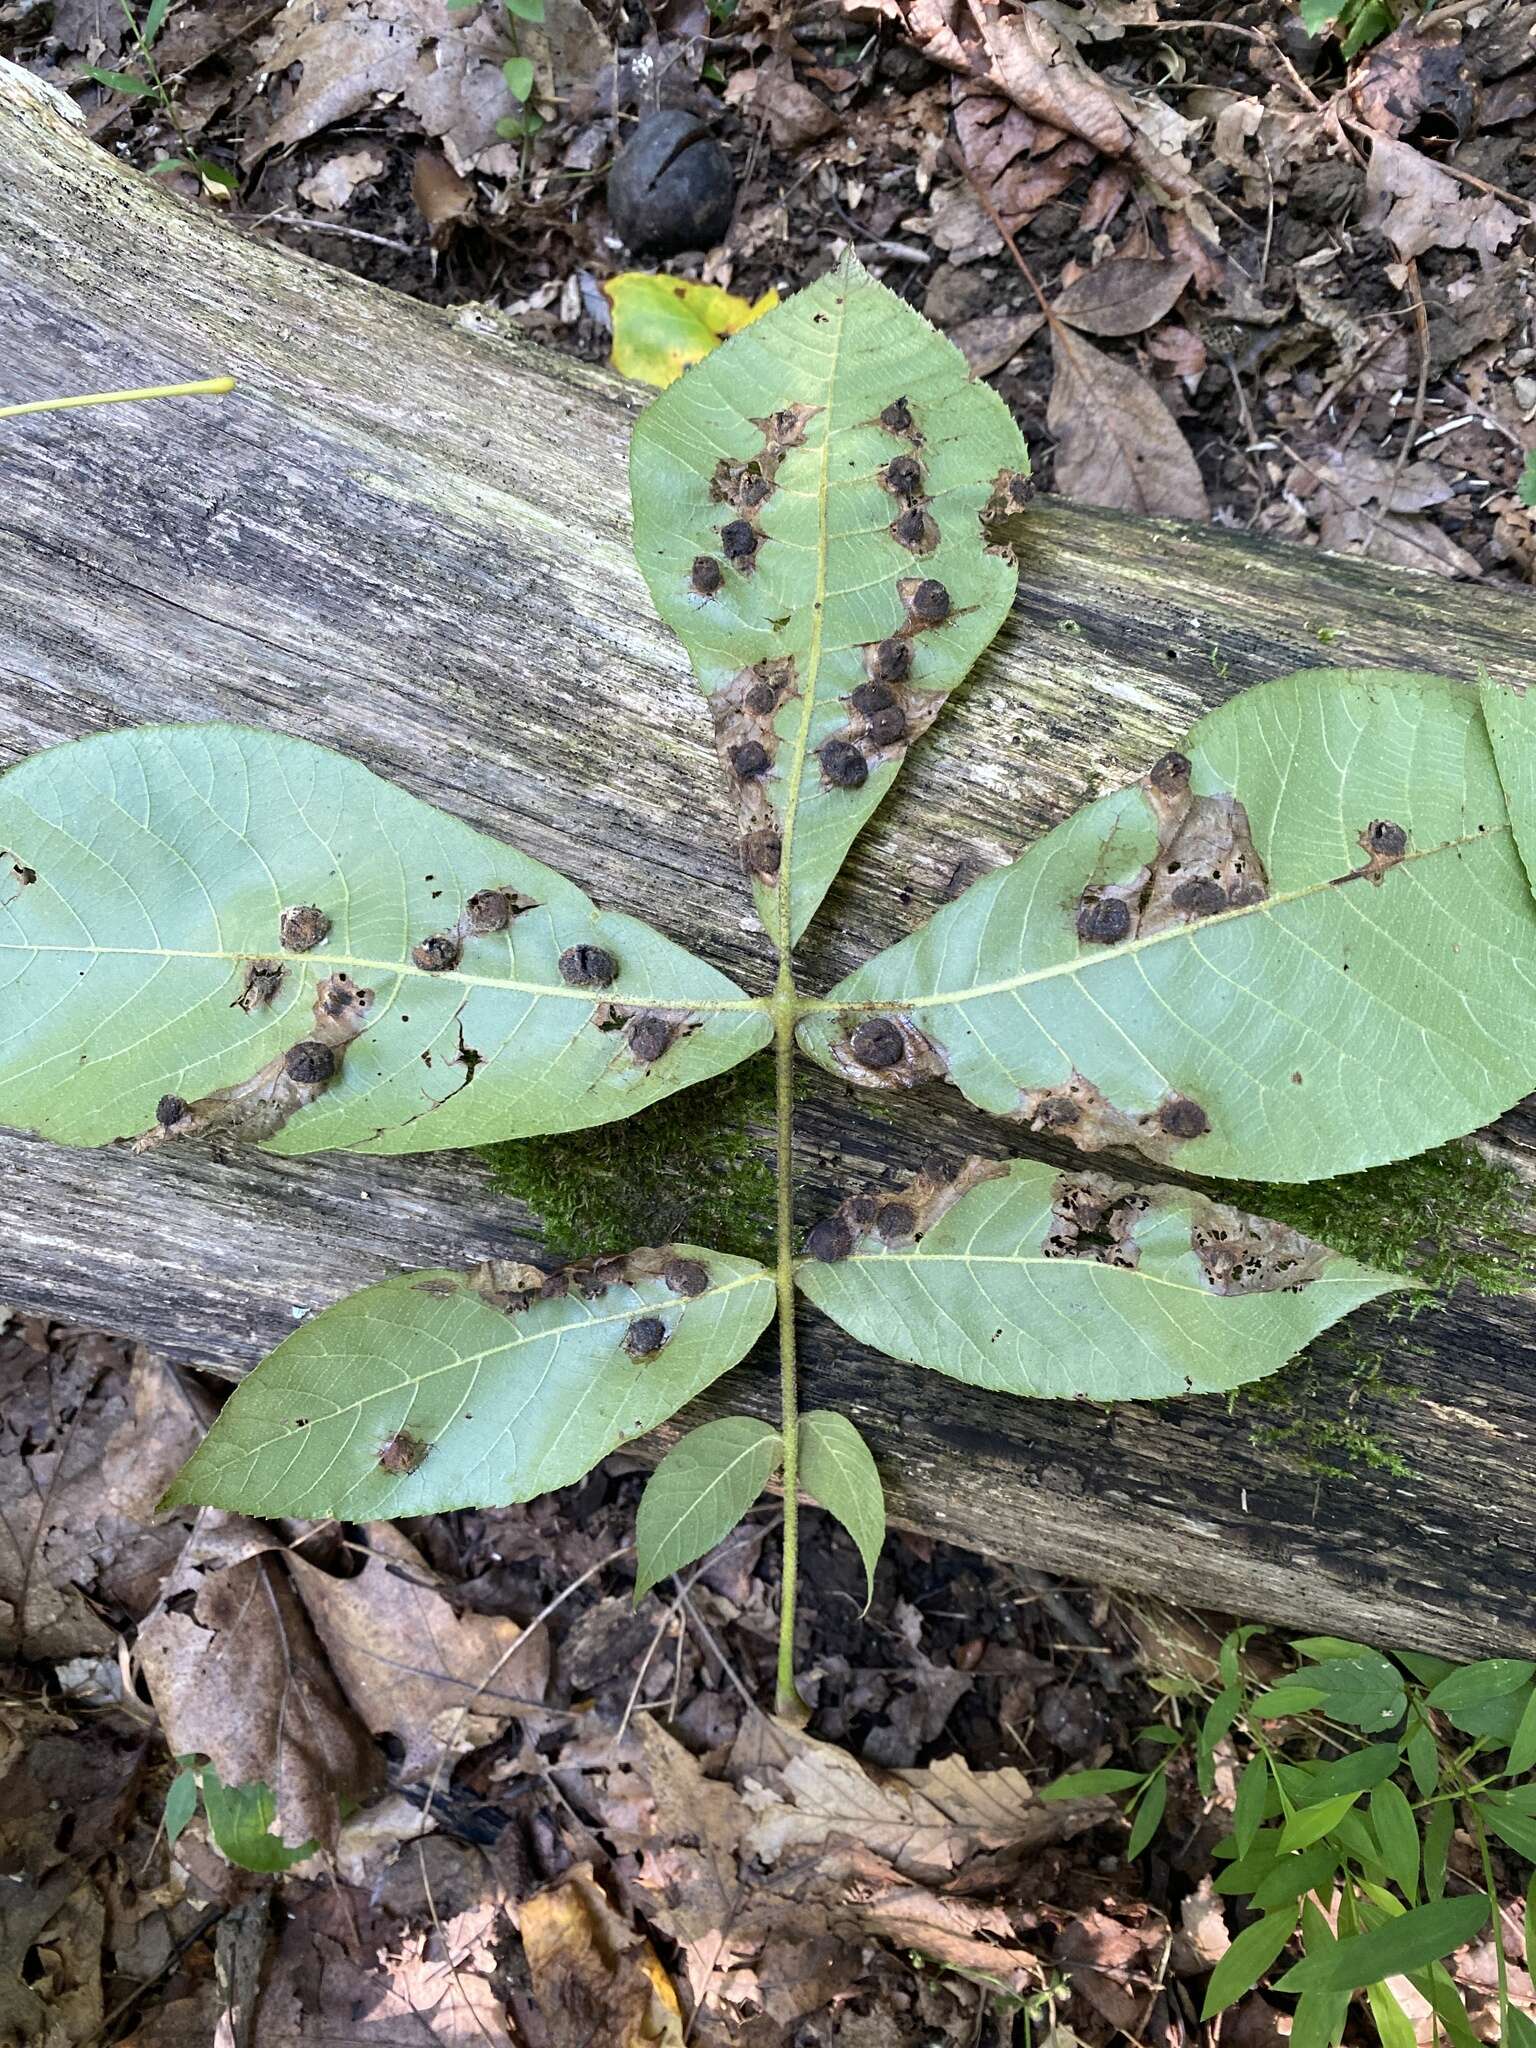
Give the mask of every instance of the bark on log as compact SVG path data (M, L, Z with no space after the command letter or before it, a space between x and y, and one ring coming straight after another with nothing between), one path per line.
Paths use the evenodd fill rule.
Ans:
M320 740L565 870L606 904L646 916L753 988L767 986L770 956L737 875L704 712L678 648L656 622L628 552L624 445L641 393L521 340L491 313L427 309L242 235L119 166L22 74L0 64L0 401L234 373L233 398L42 416L5 424L0 523L0 763L104 726L162 720L241 719ZM1523 1300L1463 1303L1426 1321L1392 1372L1420 1390L1400 1432L1414 1474L1321 1485L1252 1448L1246 1424L1209 1399L1104 1411L991 1397L876 1359L806 1314L806 1399L848 1411L875 1444L901 1519L999 1555L1256 1616L1463 1654L1536 1649L1533 1311ZM1529 605L1508 592L1448 585L1216 531L1137 521L1050 502L1033 515L1016 611L995 650L912 759L802 949L803 979L822 986L1091 796L1138 773L1204 709L1268 675L1316 663L1394 664L1532 678ZM138 1335L170 1354L232 1373L250 1365L304 1313L393 1270L526 1249L534 1232L462 1156L400 1161L71 1152L1 1132L0 1301ZM999 1152L1013 1139L943 1091L879 1119L820 1077L799 1123L804 1212L813 1217L862 1178L914 1165L932 1146ZM749 1362L707 1404L772 1410L772 1374ZM1536 1118L1508 1117L1495 1141L1536 1171Z

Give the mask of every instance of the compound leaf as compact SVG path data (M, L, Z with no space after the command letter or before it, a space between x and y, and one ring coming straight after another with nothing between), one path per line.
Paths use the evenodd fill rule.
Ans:
M176 1477L164 1503L220 1506L258 1516L333 1516L360 1522L518 1501L576 1480L618 1445L660 1424L746 1354L775 1311L774 1277L750 1260L680 1245L582 1264L550 1277L534 1268L493 1260L467 1273L438 1270L404 1274L354 1294L297 1329L235 1390L206 1439Z
M646 1484L636 1517L637 1572L635 1595L637 1602L655 1583L699 1558L724 1539L761 1494L782 1455L780 1432L755 1417L732 1416L714 1419L687 1433L667 1452Z
M866 1086L899 1087L943 1075L980 1106L1092 1149L1126 1146L1197 1173L1296 1181L1337 1174L1415 1153L1494 1118L1536 1083L1536 916L1475 688L1407 673L1327 671L1298 674L1250 691L1199 722L1182 752L1165 754L1139 783L1091 803L1012 864L980 881L921 929L845 979L801 1026L801 1044L824 1065Z
M844 1527L855 1542L865 1567L867 1597L872 1600L874 1575L886 1530L884 1491L872 1453L854 1424L835 1410L814 1410L803 1413L799 1421L799 1479L806 1492Z
M1003 401L971 376L960 351L849 257L837 269L737 334L654 401L637 425L630 454L636 553L660 615L685 644L711 708L719 752L739 810L744 855L764 923L783 947L798 938L906 753L995 634L1013 601L1017 576L1010 556L988 546L987 518L1010 510L1029 467L1024 443Z
M925 1172L881 1207L857 1196L813 1232L796 1279L810 1299L851 1335L895 1357L979 1386L1019 1395L1119 1401L1222 1391L1269 1374L1348 1310L1405 1283L1317 1245L1298 1233L1173 1188L1136 1190L1098 1175L1065 1175L1037 1161L990 1162L970 1160L952 1181Z
M428 1150L606 1123L735 1065L772 1035L767 1015L723 976L635 919L600 911L563 876L385 783L356 762L300 740L230 726L145 728L101 735L34 756L0 779L0 1120L70 1144L99 1144L139 1131L147 1143L213 1130L291 1154L330 1148L382 1153Z

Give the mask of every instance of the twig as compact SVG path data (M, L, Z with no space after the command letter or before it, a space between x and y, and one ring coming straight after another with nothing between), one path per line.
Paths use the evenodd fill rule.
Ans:
M393 250L408 255L416 253L409 244L399 239L380 235L343 224L312 219L302 215L275 212L253 218L249 224L253 226L287 226L310 233L327 234Z

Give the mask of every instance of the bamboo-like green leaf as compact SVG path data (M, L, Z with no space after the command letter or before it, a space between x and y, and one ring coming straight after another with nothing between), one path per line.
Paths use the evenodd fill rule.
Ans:
M1208 2020L1231 2005L1255 1985L1285 1948L1297 1925L1299 1910L1294 1902L1262 1918L1240 1932L1215 1966L1207 1986L1201 2017Z
M1366 1932L1341 1940L1329 1951L1308 1955L1278 1980L1275 1989L1290 1992L1354 1990L1392 1975L1417 1969L1452 1952L1478 1933L1490 1917L1487 1894L1476 1892L1420 1906Z
M1495 1117L1536 1084L1536 914L1475 688L1412 674L1330 671L1298 674L1251 690L1198 723L1181 753L1165 754L1139 783L1091 803L1011 865L983 879L918 931L846 978L801 1026L801 1044L824 1065L867 1086L899 1087L944 1076L980 1106L1083 1145L1127 1147L1198 1173L1297 1181L1344 1172L1418 1152Z
M657 1582L699 1558L724 1539L761 1494L783 1453L780 1433L757 1418L732 1415L707 1422L686 1434L668 1451L648 1481L637 1512L636 1531L637 1570L635 1597L637 1601Z
M1035 1161L972 1161L951 1181L926 1173L880 1205L858 1196L813 1232L796 1280L812 1301L849 1333L891 1355L979 1386L1020 1395L1120 1400L1223 1391L1273 1372L1320 1331L1357 1305L1405 1284L1277 1226L1172 1187L1138 1191L1098 1175L1066 1175Z
M812 1498L845 1528L857 1546L866 1571L867 1601L873 1597L874 1574L886 1532L884 1490L871 1451L852 1421L834 1410L811 1410L800 1415L798 1437L800 1482Z
M657 398L636 427L631 457L635 550L660 615L684 643L710 703L719 751L739 812L744 859L765 925L782 945L798 938L905 755L997 631L1013 600L1017 577L1010 555L989 545L989 520L1016 505L1029 465L1024 443L1003 401L971 376L960 351L852 259L736 335ZM788 876L787 905L775 899L779 875Z
M362 1521L519 1501L578 1479L618 1445L659 1425L744 1355L774 1314L774 1277L752 1261L680 1244L572 1267L555 1276L497 1260L466 1273L436 1270L401 1275L352 1295L296 1330L235 1390L206 1439L177 1476L164 1503L212 1505L260 1516L332 1516Z
M305 742L230 726L144 728L97 736L28 758L0 780L0 1120L70 1144L99 1144L139 1131L147 1143L212 1131L294 1154L330 1148L401 1154L612 1121L735 1065L772 1035L768 1015L715 970L633 918L600 911L563 876L382 781L356 762Z

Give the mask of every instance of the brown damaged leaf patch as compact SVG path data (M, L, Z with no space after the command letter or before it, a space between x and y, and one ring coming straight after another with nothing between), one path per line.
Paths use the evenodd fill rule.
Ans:
M1179 753L1162 755L1139 784L1157 822L1158 848L1154 861L1124 882L1088 886L1079 902L1075 919L1079 937L1088 943L1115 944L1150 936L1218 914L1264 902L1270 892L1267 874L1253 841L1245 807L1234 795L1196 795L1191 788L1189 761Z
M174 1095L162 1098L162 1110L173 1106L179 1113L156 1124L132 1140L133 1152L146 1152L168 1141L196 1137L215 1137L253 1144L272 1138L295 1112L313 1103L339 1076L347 1046L366 1029L374 992L358 988L349 976L339 972L321 979L314 1002L311 1037L273 1056L249 1078L189 1103Z
M1115 1106L1088 1078L1075 1071L1066 1083L1021 1092L1020 1106L1011 1119L1026 1123L1031 1130L1067 1139L1080 1150L1090 1152L1112 1149L1132 1150L1163 1164L1172 1159L1180 1146L1207 1133L1211 1125L1205 1108L1190 1097L1170 1093L1151 1112L1132 1113Z
M805 1248L812 1257L839 1258L918 1241L975 1186L1007 1174L1007 1163L972 1157L957 1165L935 1154L914 1177L888 1192L851 1195L809 1234Z

